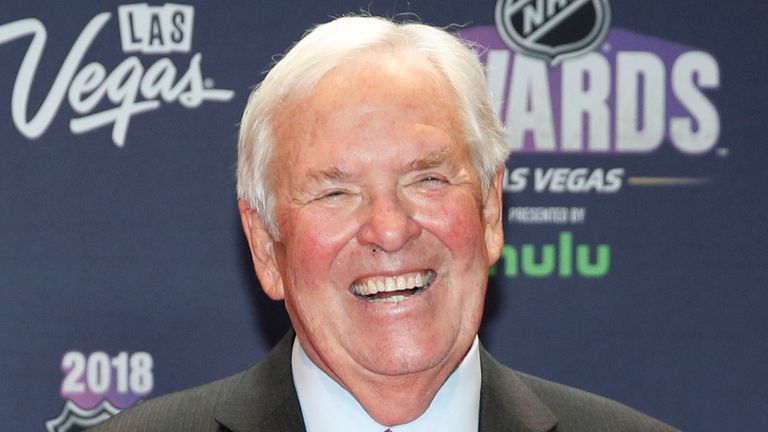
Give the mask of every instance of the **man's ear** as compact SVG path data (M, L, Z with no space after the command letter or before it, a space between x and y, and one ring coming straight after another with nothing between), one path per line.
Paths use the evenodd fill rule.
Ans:
M502 182L505 170L505 166L501 166L496 172L488 189L484 202L483 215L485 226L485 240L489 261L489 265L494 265L499 258L503 247L504 241L502 217L502 208L503 204L502 197Z
M248 204L244 199L238 199L238 208L244 233L248 243L254 268L262 288L269 297L274 300L281 300L285 297L282 277L276 260L274 240L260 217Z

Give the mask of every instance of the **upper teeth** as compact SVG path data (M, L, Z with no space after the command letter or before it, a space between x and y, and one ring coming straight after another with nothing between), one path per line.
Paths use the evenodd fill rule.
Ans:
M354 294L361 295L372 295L381 292L389 292L408 289L414 289L423 287L431 282L435 274L429 271L424 272L410 273L396 276L384 277L373 277L363 281L353 284L351 289Z

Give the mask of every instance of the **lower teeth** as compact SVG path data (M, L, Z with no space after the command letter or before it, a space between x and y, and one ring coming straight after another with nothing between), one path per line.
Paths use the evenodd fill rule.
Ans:
M399 302L405 300L406 296L402 295L398 295L390 297L383 299L379 300L381 301L388 302Z
M359 296L370 302L393 302L391 303L401 302L410 297L423 291L428 285L426 285L422 287L409 290L401 290L407 292L407 294L400 294L390 295L393 293L380 293L369 296Z

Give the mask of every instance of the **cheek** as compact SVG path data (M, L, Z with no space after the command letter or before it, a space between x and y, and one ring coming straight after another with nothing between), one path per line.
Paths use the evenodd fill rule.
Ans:
M435 235L446 246L454 257L469 255L473 256L484 246L484 233L480 215L475 198L469 194L460 194L447 199L441 200L439 204L433 202L421 212L419 219L423 226Z
M282 232L290 234L283 238L286 250L290 251L286 258L286 266L291 274L299 274L313 278L326 277L334 263L339 257L341 251L348 242L353 234L349 223L344 223L335 217L318 212L303 212L298 210L290 218L286 218L281 221ZM294 271L299 268L304 270L300 272Z

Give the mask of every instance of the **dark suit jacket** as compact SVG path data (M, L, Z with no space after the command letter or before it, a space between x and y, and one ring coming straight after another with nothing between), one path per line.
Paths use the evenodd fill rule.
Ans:
M91 430L95 432L203 432L300 432L305 431L298 398L293 385L290 362L293 333L289 333L259 364L246 371L215 382L148 401L122 413ZM674 429L628 407L601 397L514 371L499 363L481 348L482 379L479 432L543 432L674 431Z

